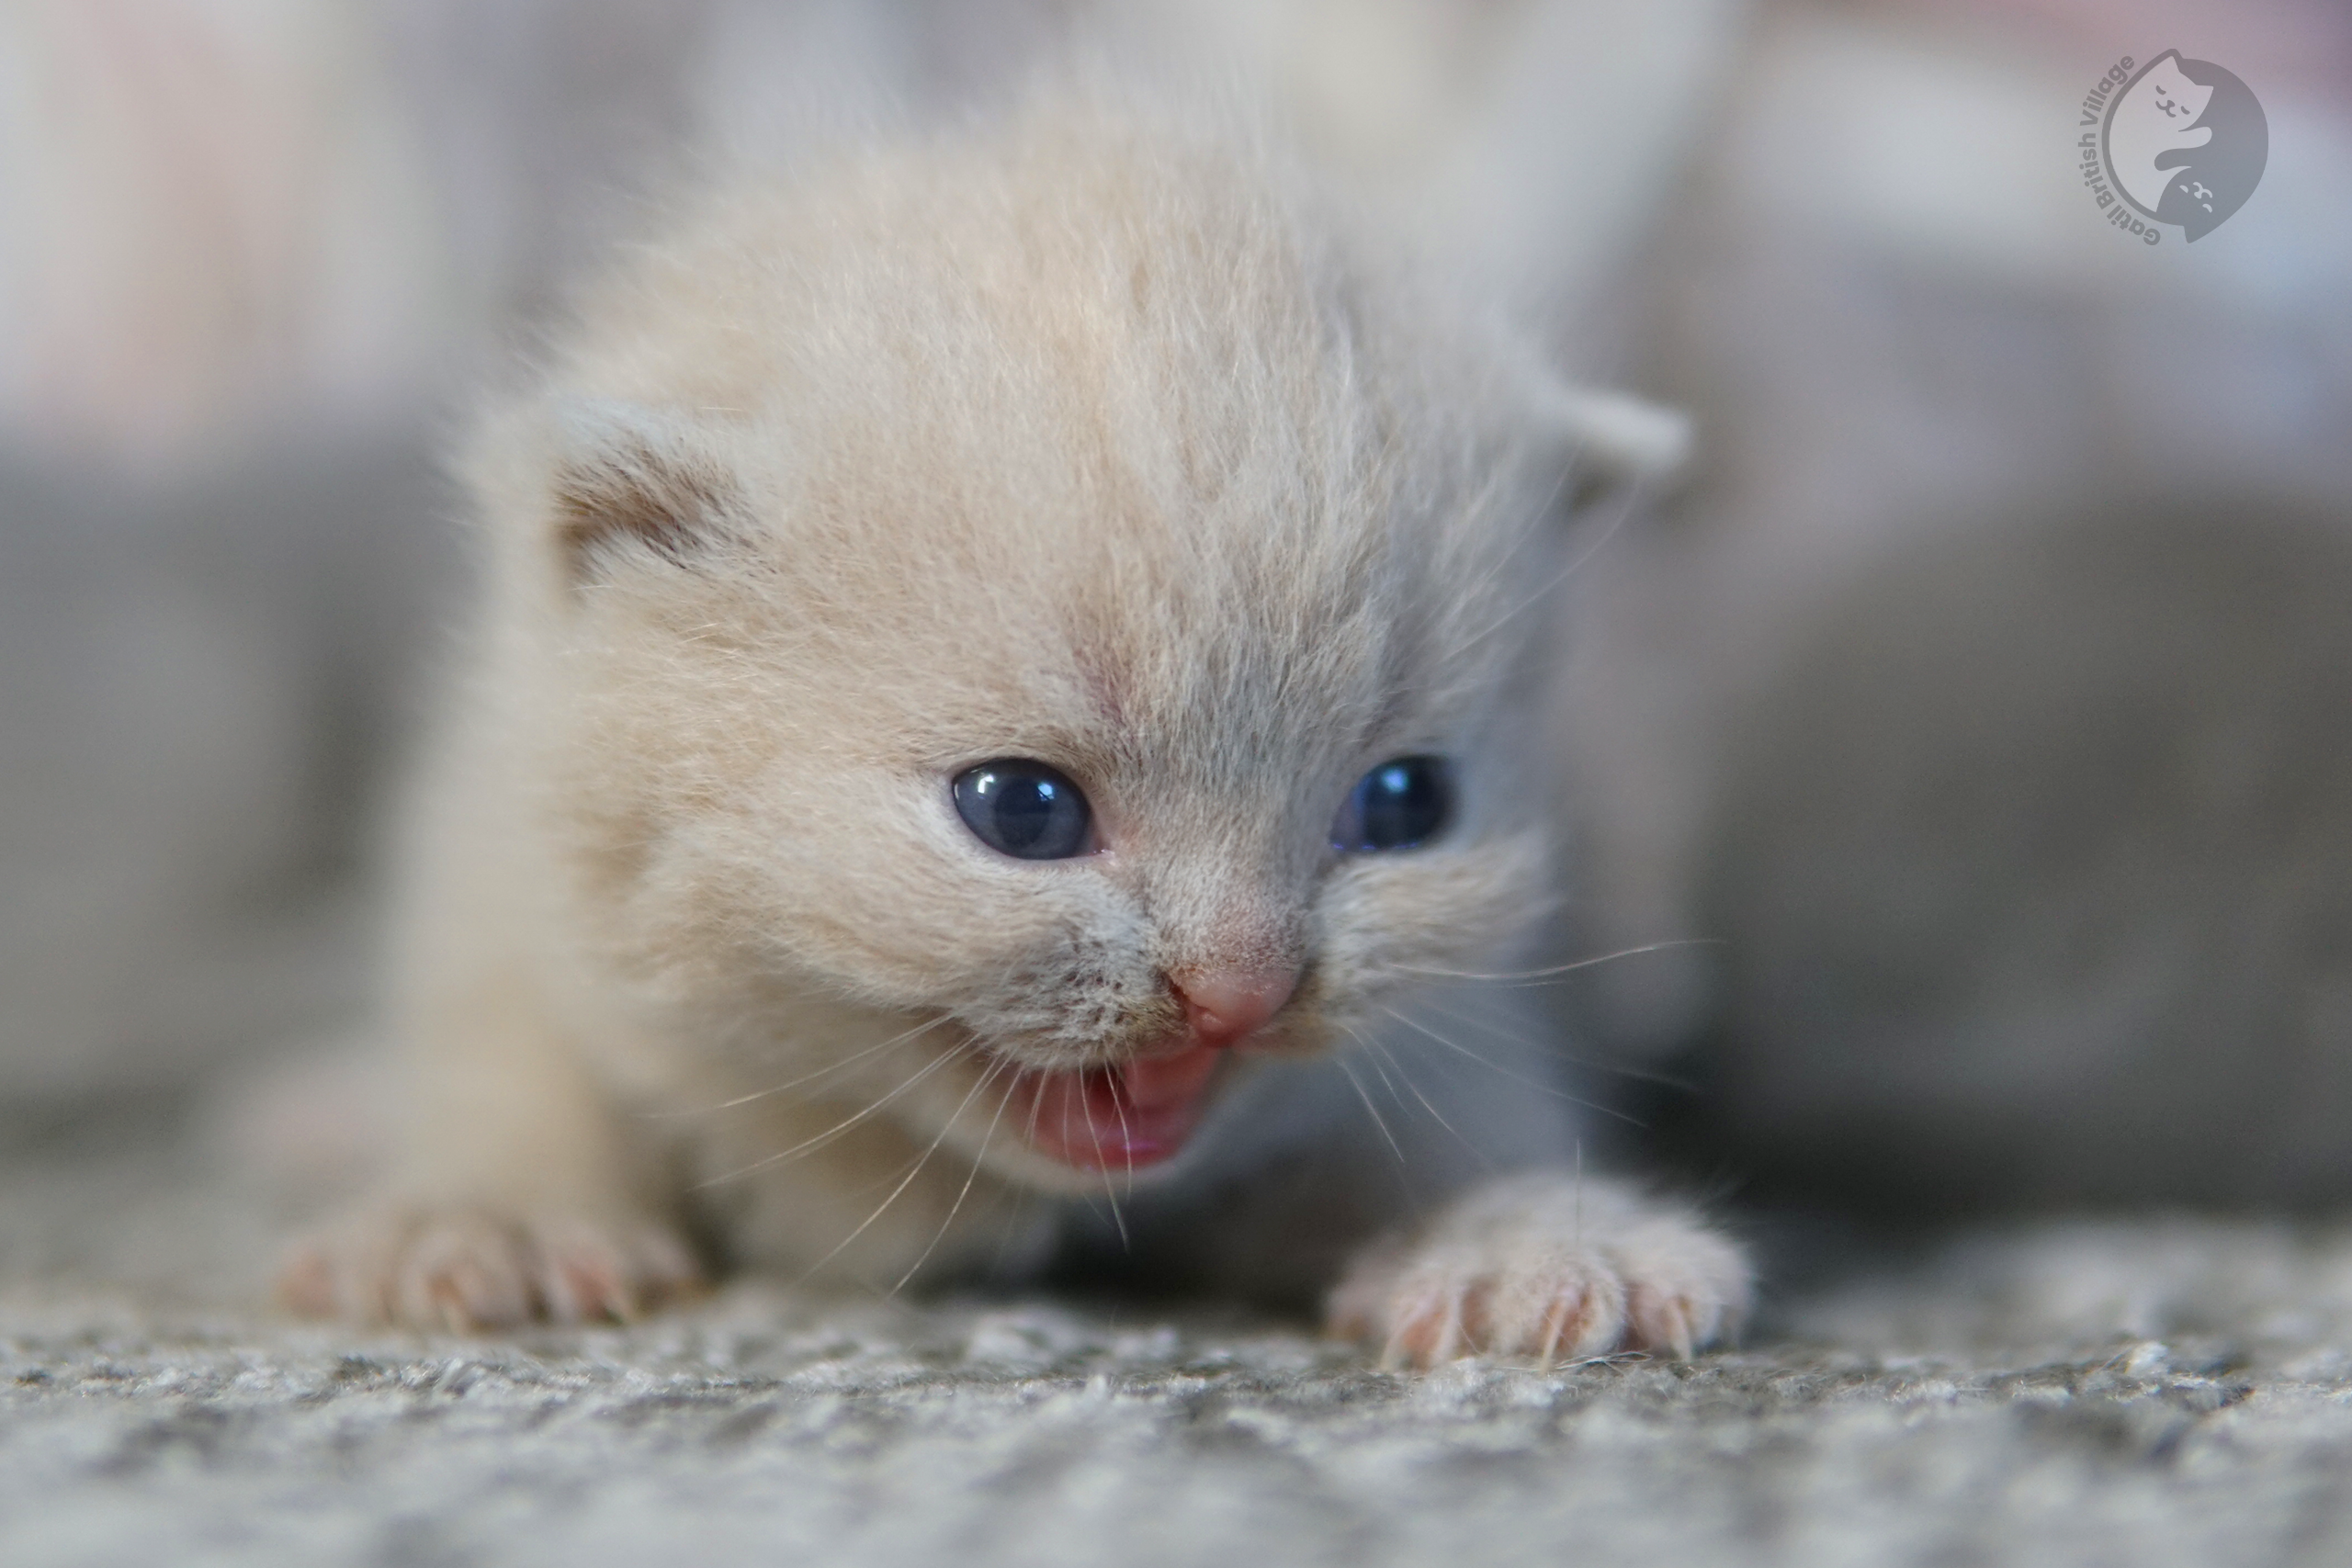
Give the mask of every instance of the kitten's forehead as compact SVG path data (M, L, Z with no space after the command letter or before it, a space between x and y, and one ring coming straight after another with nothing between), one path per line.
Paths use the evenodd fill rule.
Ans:
M1245 178L1215 166L1117 168L1115 162L1018 193L1035 208L939 220L951 239L923 285L836 325L865 350L821 404L810 468L847 528L887 517L888 531L956 583L924 581L926 603L944 589L976 620L954 628L1018 660L1060 660L1107 717L1163 723L1211 708L1247 722L1238 696L1272 682L1286 704L1315 705L1327 719L1394 701L1394 687L1467 601L1492 588L1495 553L1519 542L1479 468L1503 460L1443 343L1415 340L1399 310ZM927 340L911 374L901 335L912 327Z
M725 220L655 262L636 292L637 327L584 355L582 378L622 398L722 411L769 528L776 610L865 665L907 729L936 715L943 750L994 728L1009 750L1032 733L1151 765L1230 770L1314 739L1342 750L1445 699L1530 533L1529 499L1504 497L1509 440L1488 369L1298 214L1276 175L1245 152L1102 125L1090 136L1015 128L966 149L874 156L786 200L727 205Z
M1253 455L1216 491L1154 482L1146 440L1092 465L1050 441L1027 450L1013 434L931 471L922 493L843 502L842 521L874 507L891 516L903 556L874 564L844 536L834 563L799 558L784 591L831 624L836 645L856 647L867 670L905 669L897 689L910 706L941 714L955 745L972 730L996 729L1004 746L1055 742L1165 768L1171 750L1200 759L1262 757L1307 733L1343 747L1408 716L1414 694L1440 680L1446 632L1464 618L1430 601L1448 592L1442 554L1378 487L1319 488L1277 456ZM791 529L780 547L803 553L811 541Z
M1077 344L1004 333L970 387L943 378L916 407L895 394L865 408L847 396L790 439L808 458L787 478L776 544L804 600L847 615L841 630L879 660L920 659L924 673L906 685L967 719L996 724L1012 746L1024 727L1059 727L1068 744L1133 754L1139 765L1228 769L1309 739L1345 750L1398 722L1460 671L1466 628L1503 580L1493 557L1523 536L1528 520L1465 515L1491 505L1435 454L1405 446L1446 422L1396 408L1396 389L1371 382L1361 364L1334 365L1356 344L1325 336L1212 365L1155 322L1110 319ZM897 558L875 568L868 542L887 536Z

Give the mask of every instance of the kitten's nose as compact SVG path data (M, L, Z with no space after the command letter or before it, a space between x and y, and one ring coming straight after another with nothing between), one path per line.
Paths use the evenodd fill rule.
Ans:
M1188 971L1170 975L1169 979L1195 1036L1204 1044L1220 1048L1238 1044L1268 1022L1292 996L1298 976L1295 969Z

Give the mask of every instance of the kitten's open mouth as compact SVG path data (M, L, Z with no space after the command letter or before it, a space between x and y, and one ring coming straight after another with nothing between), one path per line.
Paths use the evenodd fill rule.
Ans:
M1015 1075L1004 1112L1038 1153L1084 1170L1141 1168L1176 1156L1196 1126L1213 1078L1227 1051L1197 1044L1174 1053L1136 1059L1120 1066L1061 1071L1023 1070Z

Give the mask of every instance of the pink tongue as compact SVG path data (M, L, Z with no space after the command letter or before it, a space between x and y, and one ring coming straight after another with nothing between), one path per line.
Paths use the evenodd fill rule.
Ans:
M1022 1076L1010 1111L1022 1116L1030 1143L1042 1153L1081 1169L1132 1168L1157 1163L1176 1155L1195 1125L1204 1092L1224 1053L1214 1047L1195 1045L1170 1055L1139 1059L1122 1066Z

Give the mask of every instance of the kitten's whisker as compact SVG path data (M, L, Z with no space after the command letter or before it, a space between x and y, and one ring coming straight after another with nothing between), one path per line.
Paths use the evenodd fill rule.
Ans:
M1114 1095L1114 1104L1120 1120L1123 1153L1125 1161L1127 1194L1133 1198L1135 1171L1132 1132L1125 1115L1124 1098Z
M1584 1152L1581 1136L1575 1139L1574 1155L1574 1210L1572 1226L1572 1240L1577 1247L1581 1247L1584 1224Z
M892 1037L865 1047L825 1067L784 1083L707 1106L650 1111L645 1115L661 1118L707 1114L736 1108L781 1094L831 1076L879 1052L907 1043L948 1021L953 1015L944 1013Z
M696 1183L692 1190L700 1190L731 1181L824 1147L844 1134L949 1063L971 1055L976 1048L967 1045L943 1054L862 1110L828 1129L788 1148L768 1156L737 1170Z
M1454 1138L1483 1165L1492 1171L1494 1168L1486 1152L1454 1127L1413 1080L1402 1061L1375 1037L1366 1037L1349 1028L1347 1032L1359 1044L1376 1052L1389 1062L1412 1093L1437 1123Z
M1066 1151L1069 1145L1069 1097L1065 1095L1057 1098L1061 1100L1061 1119L1059 1132L1059 1144ZM1090 1214L1099 1214L1099 1211L1093 1209L1090 1194L1085 1200ZM1119 1231L1124 1247L1126 1239L1123 1224L1120 1224ZM1113 1213L1114 1222L1118 1222L1118 1213L1114 1203Z
M1408 1109L1400 1093L1379 1061L1368 1059L1367 1063L1390 1094L1393 1101L1401 1112Z
M1723 938L1672 939L1642 944L1540 969L1485 973L1403 964L1389 965L1396 973L1431 977L1509 984L1530 983L1580 971L1622 959L1663 951L1704 945L1723 945Z
M1566 1050L1554 1039L1533 1040L1516 1031L1504 1028L1491 1019L1470 1016L1445 1007L1436 997L1423 996L1419 1004L1464 1027L1485 1029L1522 1046L1589 1072L1600 1073L1689 1093L1697 1093L1697 1087L1688 1079L1651 1069L1585 1055Z
M1010 1086L1000 1098L999 1103L965 1180L942 1224L922 1253L891 1287L888 1294L894 1295L903 1288L933 1253L951 1227L968 1194L985 1160L986 1154L1010 1098ZM1010 1064L1001 1058L989 1067L974 1089L976 1093L989 1085Z
M985 1073L975 1083L951 1115L944 1121L938 1133L891 1191L860 1224L802 1273L797 1283L806 1283L881 1217L914 1181L944 1142L955 1122L989 1078ZM895 1295L896 1285L884 1298Z
M1558 1088L1525 1077L1490 1061L1392 1007L1382 1004L1383 1011L1440 1044L1510 1080L1573 1104L1604 1114L1636 1127L1646 1126L1639 1119L1608 1106L1576 1096Z
M1086 1120L1096 1157L1098 1170L1102 1176L1114 1226L1120 1237L1123 1252L1131 1251L1132 1247L1116 1192L1100 1141L1100 1130L1090 1112ZM1125 1127L1124 1109L1120 1109L1122 1122ZM1067 1099L1064 1114L1067 1119Z
M1033 1094L1030 1098L1030 1105L1023 1134L1024 1145L1034 1145L1038 1121L1042 1109L1043 1094ZM1034 1070L1024 1066L1016 1071L1014 1081L1008 1089L1008 1093L1018 1091L1022 1078L1031 1076Z
M1005 1221L990 1262L990 1272L1001 1276L1003 1270L1006 1252L1033 1194L1025 1187L1012 1188L1009 1202L1000 1196L1000 1201L1005 1213ZM1012 1090L1009 1085L1006 1092L1009 1099Z
M1374 1124L1391 1148L1401 1170L1408 1164L1404 1152L1385 1121L1381 1116L1363 1085L1343 1056L1333 1056L1332 1060L1351 1084Z
M1105 1163L1102 1169L1106 1196L1114 1227L1119 1237L1123 1254L1132 1254L1133 1246L1111 1175Z

